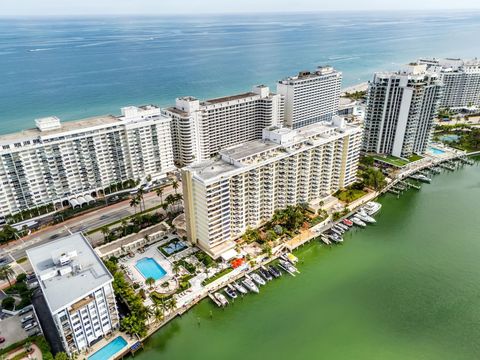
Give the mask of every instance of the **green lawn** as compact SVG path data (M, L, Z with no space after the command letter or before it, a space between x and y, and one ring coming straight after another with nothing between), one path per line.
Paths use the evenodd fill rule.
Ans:
M411 162L417 161L423 158L422 156L415 154L414 154L407 159Z
M409 163L409 161L393 156L389 155L385 156L381 156L377 155L378 156L373 156L375 160L377 160L381 162L384 162L391 165L398 167L402 167Z
M335 198L336 197L340 200L347 203L350 203L360 198L366 194L368 193L362 190L350 189L346 189L341 191L337 194L335 194Z

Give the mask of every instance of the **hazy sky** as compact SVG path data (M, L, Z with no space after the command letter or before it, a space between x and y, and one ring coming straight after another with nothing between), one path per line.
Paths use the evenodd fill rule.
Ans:
M480 0L474 0L344 0L338 0L334 1L328 0L0 0L0 16L5 15L11 16L34 15L74 15L87 14L91 15L114 14L183 14L216 13L264 12L283 11L281 12L298 11L347 10L375 10L418 9L480 9Z

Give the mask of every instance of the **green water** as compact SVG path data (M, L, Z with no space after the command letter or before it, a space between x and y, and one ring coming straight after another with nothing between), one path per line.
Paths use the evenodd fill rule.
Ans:
M383 207L375 225L363 230L357 229L345 236L344 245L329 248L313 242L295 253L301 260L299 267L302 274L294 278L286 276L263 287L259 295L249 295L224 310L216 309L208 299L179 319L174 321L162 329L145 344L145 350L134 357L139 360L152 359L299 359L480 359L480 237L480 166L476 165L436 176L431 185L424 185L421 191L411 190L399 199L389 195L381 199Z

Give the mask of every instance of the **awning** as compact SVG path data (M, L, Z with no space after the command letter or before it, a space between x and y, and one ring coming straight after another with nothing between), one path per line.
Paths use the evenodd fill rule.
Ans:
M77 200L81 206L82 206L87 203L86 199L84 197L80 196L77 199Z
M72 208L75 208L76 206L80 206L79 202L75 199L70 199L69 202L71 204Z
M234 249L231 249L221 254L221 258L225 261L228 261L232 259L237 257L238 256L238 252Z

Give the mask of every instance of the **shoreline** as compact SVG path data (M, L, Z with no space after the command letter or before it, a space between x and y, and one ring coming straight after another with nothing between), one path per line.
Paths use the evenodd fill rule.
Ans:
M480 155L480 151L468 153L455 153L451 156L434 160L428 161L418 167L414 167L406 171L389 183L380 191L368 193L363 197L355 201L350 213L342 217L335 221L330 221L329 217L321 223L307 230L311 230L317 227L322 227L321 231L310 236L298 243L290 246L286 242L278 247L286 247L289 251L293 251L311 242L311 241L319 238L321 234L327 231L345 218L352 216L359 208L369 201L375 201L381 196L386 194L390 188L399 182L404 180L413 174L419 171L436 166L441 163L459 159L466 156L473 156ZM161 323L149 330L146 336L139 340L142 344L163 327L178 316L182 316L210 294L223 288L227 285L235 281L256 270L263 265L267 264L278 259L281 254L276 254L270 258L246 270L235 272L235 270L226 275L226 279L220 278L209 284L205 287L203 292L181 307L177 309L174 313L168 315ZM113 359L118 359L122 358L130 353L130 349L126 349L120 356L117 356Z

